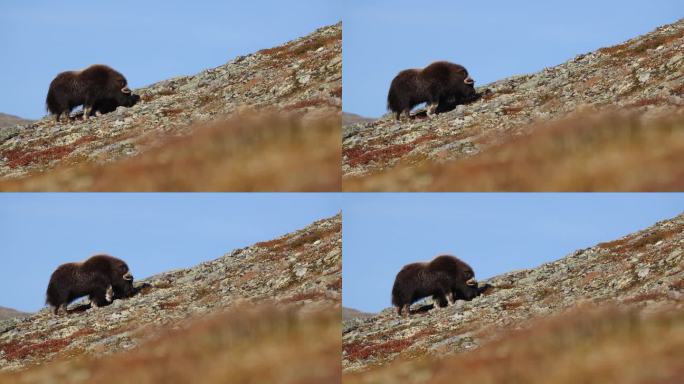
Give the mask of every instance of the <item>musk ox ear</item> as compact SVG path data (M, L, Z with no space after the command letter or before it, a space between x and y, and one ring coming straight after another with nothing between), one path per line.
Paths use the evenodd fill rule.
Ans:
M121 89L121 92L125 94L131 94L132 92L126 85L125 87Z
M467 286L476 287L478 284L474 277L469 279L465 282Z
M133 279L133 275L129 272L131 271L127 272L125 272L127 273L123 275L123 279L125 280L132 281Z
M471 85L474 84L474 80L469 76L468 76L464 79L464 83L469 84L467 85Z

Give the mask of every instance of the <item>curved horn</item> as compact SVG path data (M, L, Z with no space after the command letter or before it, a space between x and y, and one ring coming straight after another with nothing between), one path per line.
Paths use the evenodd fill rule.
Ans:
M133 280L133 276L130 272L130 271L128 272L127 273L123 275L123 279L126 280L131 281Z
M466 285L471 286L477 286L478 283L477 282L475 279L476 278L470 278L470 279L466 281Z
M125 87L121 89L121 92L125 94L131 94L132 92L126 85Z
M470 85L474 84L474 80L469 76L467 76L464 80L465 83L469 85Z

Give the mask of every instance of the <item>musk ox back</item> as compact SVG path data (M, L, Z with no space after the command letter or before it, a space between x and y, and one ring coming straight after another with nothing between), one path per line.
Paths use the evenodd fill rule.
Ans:
M55 115L57 122L64 113L67 120L72 109L83 104L83 119L85 120L96 111L103 113L111 112L119 106L131 107L140 99L138 95L134 95L128 87L126 78L120 73L108 66L97 64L80 71L70 71L59 73L50 84L46 100L46 105L49 112Z
M445 61L437 61L422 69L409 69L399 72L392 81L388 92L387 105L388 109L395 113L396 119L400 119L402 112L409 118L411 109L420 103L427 103L427 112L429 117L436 113L450 110L461 104L476 100L478 96L474 86L474 81L463 66Z
M66 306L75 299L84 296L89 296L91 303L95 307L108 305L114 298L130 297L133 293L133 277L127 265L123 260L107 255L95 255L83 262L67 263L59 266L51 275L46 294L46 303L54 307L54 313L58 314L60 307L66 312Z
M429 262L423 262L408 264L401 269L395 279L392 291L392 304L397 307L398 314L401 315L404 310L406 315L410 315L409 308L411 304L423 298L431 296L440 307L444 307L458 299L471 300L480 293L477 282L474 277L474 272L470 266L456 257L448 255L441 255Z

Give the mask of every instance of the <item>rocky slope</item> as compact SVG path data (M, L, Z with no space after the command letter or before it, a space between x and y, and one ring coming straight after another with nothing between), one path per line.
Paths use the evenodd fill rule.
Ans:
M22 317L28 315L27 313L22 312L12 309L13 308L0 307L0 321L3 320L10 319L18 317Z
M459 106L454 110L429 119L419 117L410 121L397 122L389 115L373 122L346 126L343 131L343 172L346 182L384 173L400 164L409 167L421 164L453 162L487 152L490 148L529 133L532 124L561 118L579 112L624 110L637 112L645 119L669 114L684 107L684 77L682 71L684 64L684 19L619 45L580 55L567 62L533 74L516 76L498 81L478 88L485 97L471 104ZM365 189L352 184L351 189ZM383 189L382 185L370 188Z
M0 139L4 134L3 129L6 128L18 125L23 125L28 124L32 122L32 120L25 119L12 115L0 113Z
M373 119L361 116L357 114L345 112L342 112L342 125L344 126L353 124L362 123L372 122L374 120Z
M203 71L195 75L174 78L134 90L143 100L132 108L120 107L117 111L84 121L77 119L68 124L56 124L52 118L45 118L32 124L5 129L0 140L0 178L7 179L47 172L57 167L64 167L76 164L105 164L140 154L160 146L177 137L192 136L199 123L214 120L238 111L251 114L257 111L269 110L319 116L328 114L339 115L341 104L341 23L319 29L308 35L279 46L236 58L221 66ZM238 135L234 144L240 144Z
M663 221L646 229L613 241L577 251L557 261L546 263L534 269L515 271L494 277L485 282L494 286L471 302L459 301L451 307L433 309L414 314L408 319L398 317L394 308L387 308L372 318L348 320L343 323L343 365L345 372L363 371L373 367L391 365L392 361L423 357L440 357L483 348L514 329L528 329L533 319L557 315L575 308L616 305L622 308L633 308L641 313L656 312L663 308L673 309L681 316L684 306L684 213L672 219Z
M245 308L270 304L268 311L289 311L295 314L315 312L321 310L334 311L338 327L341 298L341 214L330 218L318 221L303 229L278 238L233 251L217 259L203 263L191 268L162 273L140 281L149 285L132 298L115 301L107 307L88 309L81 303L71 304L74 311L67 316L55 316L46 308L24 319L0 322L0 371L10 371L56 360L63 361L75 356L100 357L152 342L157 337L173 329L183 329L191 321L224 312L234 323ZM339 363L339 349L334 359ZM277 313L276 318L289 316ZM224 347L230 350L230 343Z
M373 314L364 312L350 308L343 307L342 310L342 317L343 321L348 320L356 319L357 318L362 318L360 319L371 317L373 316Z

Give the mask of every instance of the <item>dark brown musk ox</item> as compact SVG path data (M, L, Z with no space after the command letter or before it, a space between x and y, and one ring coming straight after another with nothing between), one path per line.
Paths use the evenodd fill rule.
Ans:
M126 78L119 72L106 65L97 64L80 71L69 71L60 73L51 81L46 100L47 111L55 115L57 123L63 114L68 122L70 113L75 107L83 105L83 119L85 120L96 112L105 113L113 111L119 106L131 107L141 99L138 95L134 95L128 87Z
M436 113L446 112L453 109L458 105L478 100L479 96L474 87L474 81L463 66L445 61L437 61L422 69L409 69L399 72L394 78L391 83L387 99L387 108L395 114L398 121L403 113L410 119L410 111L417 105L427 102L427 113L429 118Z
M444 307L458 299L471 300L479 295L482 291L474 277L474 272L470 266L454 256L448 255L441 255L428 262L421 262L408 264L403 267L396 276L392 290L392 303L397 309L399 316L404 310L407 317L410 313L409 308L411 304L423 298L431 296L438 306Z
M92 307L106 306L115 298L131 297L134 293L133 278L128 266L123 260L107 255L95 255L82 262L73 262L60 265L51 275L46 294L46 303L54 307L54 313L58 315L60 308L66 312L67 304L80 297L89 296Z

